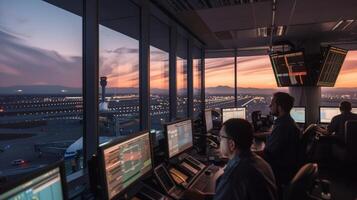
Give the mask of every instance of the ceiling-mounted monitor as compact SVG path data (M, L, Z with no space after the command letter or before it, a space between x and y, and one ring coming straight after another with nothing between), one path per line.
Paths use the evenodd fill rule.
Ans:
M323 58L321 69L318 80L317 85L317 86L326 87L334 87L336 81L341 68L343 64L348 51L340 48L330 46L324 53Z
M304 58L304 53L301 51L289 51L291 52L275 53L270 54L270 58L274 73L277 83L278 87L298 86L302 86L306 84L307 70L306 63L305 65Z

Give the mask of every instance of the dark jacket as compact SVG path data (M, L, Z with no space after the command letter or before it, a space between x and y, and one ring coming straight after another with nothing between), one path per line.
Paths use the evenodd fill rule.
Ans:
M213 200L277 200L277 192L274 175L268 163L267 163L261 158L250 151L242 153L234 158L228 162L223 175L217 180L216 189L216 193Z
M330 123L327 128L330 134L334 132L336 137L343 142L344 142L345 138L345 122L348 120L357 120L357 114L355 114L350 112L348 113L344 113L333 117Z
M273 129L271 135L268 137L264 151L264 159L269 163L272 168L276 178L278 184L288 184L297 171L299 166L299 151L300 131L292 117L291 118L290 114L277 118L274 122Z

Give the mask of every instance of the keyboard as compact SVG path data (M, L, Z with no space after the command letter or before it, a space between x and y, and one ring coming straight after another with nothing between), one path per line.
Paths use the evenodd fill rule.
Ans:
M160 200L168 199L166 197L149 187L145 185L141 188L140 193L144 196L149 199Z
M189 162L194 164L195 165L199 167L201 164L200 162L190 156L187 156L186 158Z

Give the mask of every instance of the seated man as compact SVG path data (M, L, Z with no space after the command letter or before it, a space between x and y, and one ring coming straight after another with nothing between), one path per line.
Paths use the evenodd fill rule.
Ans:
M227 156L229 160L222 176L217 181L215 195L213 199L218 200L228 200L232 199L247 200L273 200L277 199L277 192L273 173L269 165L263 159L251 152L250 148L253 141L253 129L250 123L243 119L228 119L223 125L219 134L220 140L220 150L223 156ZM195 191L190 190L186 192L186 199L203 199L203 195Z
M336 139L343 143L344 143L345 135L345 122L349 120L357 120L357 114L355 114L351 112L352 108L352 106L350 102L346 101L342 101L340 104L339 109L340 107L341 114L337 115L333 117L330 123L327 127L327 129L325 129L318 127L316 128L318 132L319 132L326 135L332 135L336 136Z
M273 129L271 135L267 139L266 145L264 151L264 158L271 166L274 172L278 186L288 184L297 171L299 167L299 159L298 161L299 153L299 149L300 131L296 124L294 120L290 115L290 110L292 109L294 102L294 98L288 94L281 92L276 92L273 96L270 106L271 112L273 115L277 117L273 125Z

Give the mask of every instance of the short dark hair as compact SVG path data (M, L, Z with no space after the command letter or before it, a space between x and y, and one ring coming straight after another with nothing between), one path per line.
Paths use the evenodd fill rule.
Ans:
M290 113L291 110L294 104L294 97L293 97L287 93L283 92L277 92L273 94L273 97L275 97L276 104L282 108L285 112Z
M344 112L350 112L352 110L352 106L350 102L346 101L342 101L340 104L340 110Z
M250 148L253 142L253 128L252 126L247 120L238 118L233 118L224 122L222 126L224 129L228 137L230 137L234 142L237 147L241 150L250 150Z

